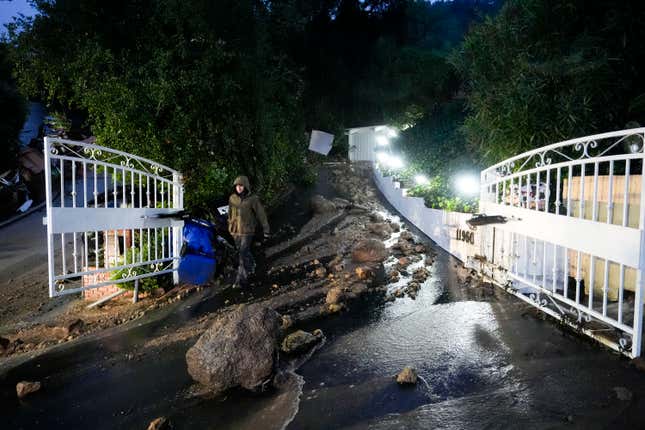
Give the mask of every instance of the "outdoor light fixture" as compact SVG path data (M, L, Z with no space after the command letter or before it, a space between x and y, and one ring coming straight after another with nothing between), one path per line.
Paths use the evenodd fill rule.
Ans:
M456 191L460 194L468 196L473 196L479 193L480 188L479 180L475 176L468 174L459 175L455 180Z
M387 146L389 143L389 141L387 137L383 135L377 135L376 137L376 141L379 146Z
M414 179L416 184L419 185L424 185L428 184L429 180L428 179L425 175L419 174L414 177Z
M399 157L394 156L390 158L389 163L390 167L394 169L399 169L403 168L404 164L402 159Z
M401 169L404 165L403 161L400 157L391 155L385 152L377 152L376 157L379 164L387 168L394 169Z
M391 128L387 128L387 133L388 137L392 138L397 137L397 133L395 129Z

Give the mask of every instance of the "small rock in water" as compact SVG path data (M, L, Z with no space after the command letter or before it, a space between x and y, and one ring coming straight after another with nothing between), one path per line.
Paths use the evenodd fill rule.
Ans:
M330 313L336 313L341 311L342 309L342 305L338 304L329 304L327 307L327 311Z
M21 381L16 385L16 389L17 397L21 399L32 393L39 391L41 387L41 383L36 381L37 382L25 381Z
M147 429L148 430L165 430L170 428L170 423L168 419L164 417L159 417L150 422L150 423Z
M405 367L396 377L396 382L400 385L413 385L417 383L417 376L416 372L413 368L409 367Z
M369 239L361 241L355 245L352 251L352 259L356 262L362 263L363 262L383 262L387 257L387 251L383 242L373 239Z
M292 333L285 338L282 343L282 351L288 354L294 354L301 353L309 349L322 338L322 331L318 330L318 337L314 334L301 330Z

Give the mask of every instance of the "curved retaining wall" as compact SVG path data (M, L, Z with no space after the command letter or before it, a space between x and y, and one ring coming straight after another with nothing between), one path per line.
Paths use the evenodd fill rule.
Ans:
M463 213L427 208L422 198L405 196L402 190L396 186L391 177L385 177L379 169L374 168L373 174L376 185L389 203L405 218L428 236L442 248L463 262L468 262L468 258L480 254L480 243L481 229L471 230L465 221L471 218L472 214Z

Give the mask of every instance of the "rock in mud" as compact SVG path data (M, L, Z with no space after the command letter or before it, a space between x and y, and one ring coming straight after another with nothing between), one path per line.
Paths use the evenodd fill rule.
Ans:
M389 222L389 224L393 232L399 232L401 230L400 225L394 222Z
M374 273L372 269L368 267L357 267L355 270L356 276L361 280L365 280L370 279L374 277Z
M403 241L412 241L413 239L413 235L408 231L406 230L401 232L400 237Z
M385 218L379 213L375 212L370 214L370 221L372 221L374 223L381 223L385 221Z
M316 214L320 214L332 212L338 211L337 210L336 206L333 202L326 199L320 195L316 195L311 198L310 203L310 207L312 211Z
M186 353L188 372L194 380L209 388L213 393L218 394L230 388L238 386L251 390L255 390L272 376L277 349L277 339L279 328L280 316L273 310L260 305L241 306L231 313L218 317L210 327Z
M409 367L405 367L396 377L396 382L400 385L413 385L417 383L417 379L418 377L416 372L413 368Z
M343 291L341 287L335 286L337 287L332 287L327 293L325 301L325 303L329 305L336 304L340 303L343 297Z
M17 397L21 399L32 393L39 391L41 388L41 383L37 381L36 382L26 381L22 381L16 384L16 391Z
M385 223L373 223L368 225L367 227L370 232L383 239L389 238L392 233L392 230L389 224Z
M373 239L367 239L361 241L355 245L352 251L352 258L354 262L362 263L369 262L383 262L387 257L387 251L384 244L381 241Z
M321 330L316 330L314 334L301 330L296 331L285 337L282 343L282 351L288 354L298 354L308 350L321 340L323 336Z
M337 209L346 209L351 207L351 203L347 200L340 198L336 198L332 199L333 204L335 205Z
M159 417L150 422L150 423L147 429L148 430L167 430L171 428L170 423L168 419L164 417Z
M282 330L286 330L293 326L293 320L291 316L289 315L282 315L281 320L281 325L280 327Z
M342 310L343 306L340 304L328 304L326 308L327 313L331 314L340 312Z

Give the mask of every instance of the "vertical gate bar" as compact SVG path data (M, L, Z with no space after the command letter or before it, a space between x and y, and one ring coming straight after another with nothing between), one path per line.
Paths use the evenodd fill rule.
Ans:
M126 172L124 167L122 170L122 179L121 183L122 187L122 206L126 209L128 205L127 203L126 182ZM125 230L124 232L124 241L125 239ZM125 247L124 245L124 249L125 251Z
M131 207L134 208L136 207L135 199L136 191L135 193L135 188L134 171L130 171L131 175L130 194L131 197L130 202Z
M72 182L72 196L73 198L72 203L72 207L75 208L77 204L76 199L76 162L72 161L72 176L74 179ZM78 273L77 252L77 233L73 231L73 254L72 252L74 263L73 265L74 269L74 273Z
M542 241L543 254L542 269L542 289L543 287L546 291L546 285L547 261L546 242Z
M575 299L576 304L580 304L580 288L582 257L581 252L577 250L576 273L576 278L575 289L576 287L575 296L576 294Z
M563 285L563 295L568 298L568 288L569 268L569 260L568 256L569 252L569 248L567 247L563 247L564 268Z
M62 265L62 273L60 274L64 275L67 273L66 264L65 240L65 233L61 233L60 235L61 239L61 245Z
M114 234L114 248L113 267L115 267L119 265L119 263L118 259L119 255L118 250L119 252L118 241L118 229L114 229L116 230L113 230Z
M645 269L645 157L642 156L645 149L642 145L640 150L641 156L641 182L640 197L639 220L638 224L640 232L640 249L639 264L635 288L635 296L633 326L632 351L632 357L637 357L641 355L643 322L643 294L644 285L643 272ZM645 143L645 136L640 137L644 140L640 143Z
M522 187L522 178L521 174L518 178L518 207L523 207Z
M623 323L623 306L624 290L624 286L625 278L624 280L625 271L625 267L622 263L619 266L619 286L618 309L618 315L617 319L618 323Z
M52 207L53 203L52 188L51 154L52 146L51 148L52 143L49 137L44 137L44 161L45 181L46 203L47 231L48 263L48 275L49 297L54 297L55 292L54 285L54 245L52 217Z
M98 188L97 167L98 167L96 164L92 164L93 178L93 184L94 190L93 188L94 208L98 208Z
M612 225L613 221L613 217L614 199L613 193L614 177L614 160L610 160L609 165L609 176L608 193L607 216L607 223Z
M64 179L64 160L60 158L60 207L63 208L65 207L65 200Z
M581 167L580 186L580 190L579 213L579 219L585 219L586 215L585 188L585 176L586 166L583 162L580 167Z
M532 254L533 272L532 276L533 284L536 284L537 274L537 241L534 237L533 240L533 250Z
M561 198L561 192L560 188L561 182L561 167L558 167L557 170L556 189L556 193L555 212L558 216L560 214Z
M148 176L146 176L146 193L147 203L147 207L150 208L150 177Z
M628 158L625 162L625 188L623 196L623 227L627 227L629 224L629 177L630 161Z
M150 228L147 228L147 260L150 261L151 257L151 252L150 245L151 247L150 232Z
M156 178L153 178L153 182L154 186L153 191L153 207L156 208L157 206L157 182Z
M503 180L502 189L502 204L505 205L506 205L506 186L507 180L505 179Z
M603 299L602 312L603 316L607 316L608 293L609 270L609 260L605 259L604 269L603 290Z
M526 195L526 209L530 209L531 203L531 180L531 176L529 173L527 176Z
M540 181L541 175L539 170L536 174L536 182L535 184L536 190L534 194L534 198L535 210L539 212L539 206L540 198L539 191L540 185Z
M524 256L525 260L524 269L524 277L528 279L529 268L528 241L528 237L525 235L523 235L524 241Z
M94 208L98 208L98 194L97 190L98 186L97 181L97 165L94 163L92 163L93 179L93 190L94 204ZM95 266L97 269L100 267L99 260L99 247L98 243L99 239L99 232L95 230ZM84 162L84 169L83 173L86 174L86 168Z
M566 214L567 216L571 216L571 201L572 183L572 179L573 175L572 174L573 166L569 166L568 169L568 173L567 194L567 207Z
M552 292L554 293L556 292L557 272L557 246L554 242L553 247L553 255L552 282Z
M135 279L134 282L133 301L133 303L137 303L138 302L139 284L139 279Z
M161 198L161 208L165 208L165 200L164 185L164 181L160 181L161 183L161 192L160 190Z
M625 165L624 187L623 204L623 219L622 226L624 227L628 226L628 220L629 194L630 170L630 161L631 160L627 159Z
M598 183L599 167L599 163L595 161L594 166L594 175L593 194L592 201L593 199L592 218L593 221L597 221L598 205Z
M544 195L545 203L544 212L548 213L549 211L550 213L550 193L551 195L550 188L550 169L547 169L546 174L546 178L545 197Z
M109 204L108 191L107 171L107 167L103 167L102 171L103 177L103 184L104 188L103 192L104 196L104 201L103 206L104 208L108 208Z
M143 202L142 185L142 175L143 174L139 173L139 188L139 208L143 208Z
M118 202L117 204L118 198L117 175L117 170L115 166L113 169L113 207L116 208L118 207Z
M589 303L588 305L589 309L593 309L593 302L595 283L595 258L597 258L593 255L590 255L590 270L589 283L590 285L588 286L589 290Z

